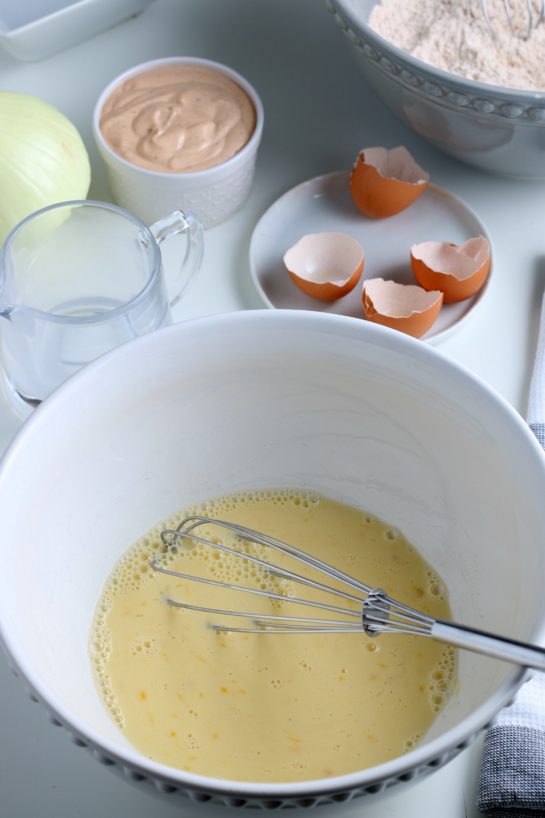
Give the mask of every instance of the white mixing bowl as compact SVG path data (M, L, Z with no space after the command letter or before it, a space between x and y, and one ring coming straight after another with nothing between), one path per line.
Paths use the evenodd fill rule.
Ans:
M312 806L382 791L393 784L413 780L446 762L467 745L513 696L524 675L518 668L468 653L460 655L459 689L420 745L407 754L373 768L335 778L284 784L231 782L185 773L149 760L128 744L96 696L87 646L93 611L106 577L122 551L158 520L193 502L228 492L258 487L307 487L363 508L399 527L448 582L454 616L465 623L537 642L544 636L545 526L545 458L529 430L514 411L480 381L417 340L356 319L307 312L257 311L208 318L171 327L123 346L74 376L35 412L6 454L0 472L0 633L10 659L35 696L98 760L159 793L237 806Z

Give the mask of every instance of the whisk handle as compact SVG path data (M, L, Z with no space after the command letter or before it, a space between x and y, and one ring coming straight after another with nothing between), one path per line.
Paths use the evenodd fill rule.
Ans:
M523 666L545 671L545 649L522 642L504 637L500 637L480 630L458 624L452 624L438 619L432 626L430 635L436 639L456 646Z

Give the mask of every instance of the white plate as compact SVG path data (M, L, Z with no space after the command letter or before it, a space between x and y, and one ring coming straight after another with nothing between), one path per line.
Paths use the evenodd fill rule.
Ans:
M270 307L325 311L355 317L362 317L361 283L350 293L331 304L312 299L301 292L291 280L284 266L282 258L287 249L307 233L330 231L346 232L360 242L365 252L364 278L382 277L404 283L415 283L410 263L410 248L412 244L430 240L447 241L459 244L474 236L482 235L490 239L484 226L473 211L460 199L439 186L431 185L413 205L401 213L385 219L369 219L362 215L353 203L348 187L349 172L343 171L320 176L298 185L279 198L263 215L254 229L250 246L250 270L256 287L265 304ZM433 343L443 340L469 316L483 297L490 281L490 274L485 285L471 300L444 305L435 323L422 338Z

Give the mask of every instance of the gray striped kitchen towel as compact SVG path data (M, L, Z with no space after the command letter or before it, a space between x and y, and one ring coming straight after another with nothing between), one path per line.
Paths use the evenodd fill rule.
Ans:
M478 797L478 809L491 818L545 818L545 674L535 671L530 679L521 688L513 704L503 710L485 736ZM542 304L539 336L529 395L527 418L530 427L545 450L545 297Z

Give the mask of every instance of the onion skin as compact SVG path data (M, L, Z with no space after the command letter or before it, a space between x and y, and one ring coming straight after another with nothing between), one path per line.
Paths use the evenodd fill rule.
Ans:
M57 108L40 98L22 93L0 92L0 191L0 244L4 241L10 231L24 218L39 209L58 202L86 198L91 180L91 170L87 150L77 129Z

